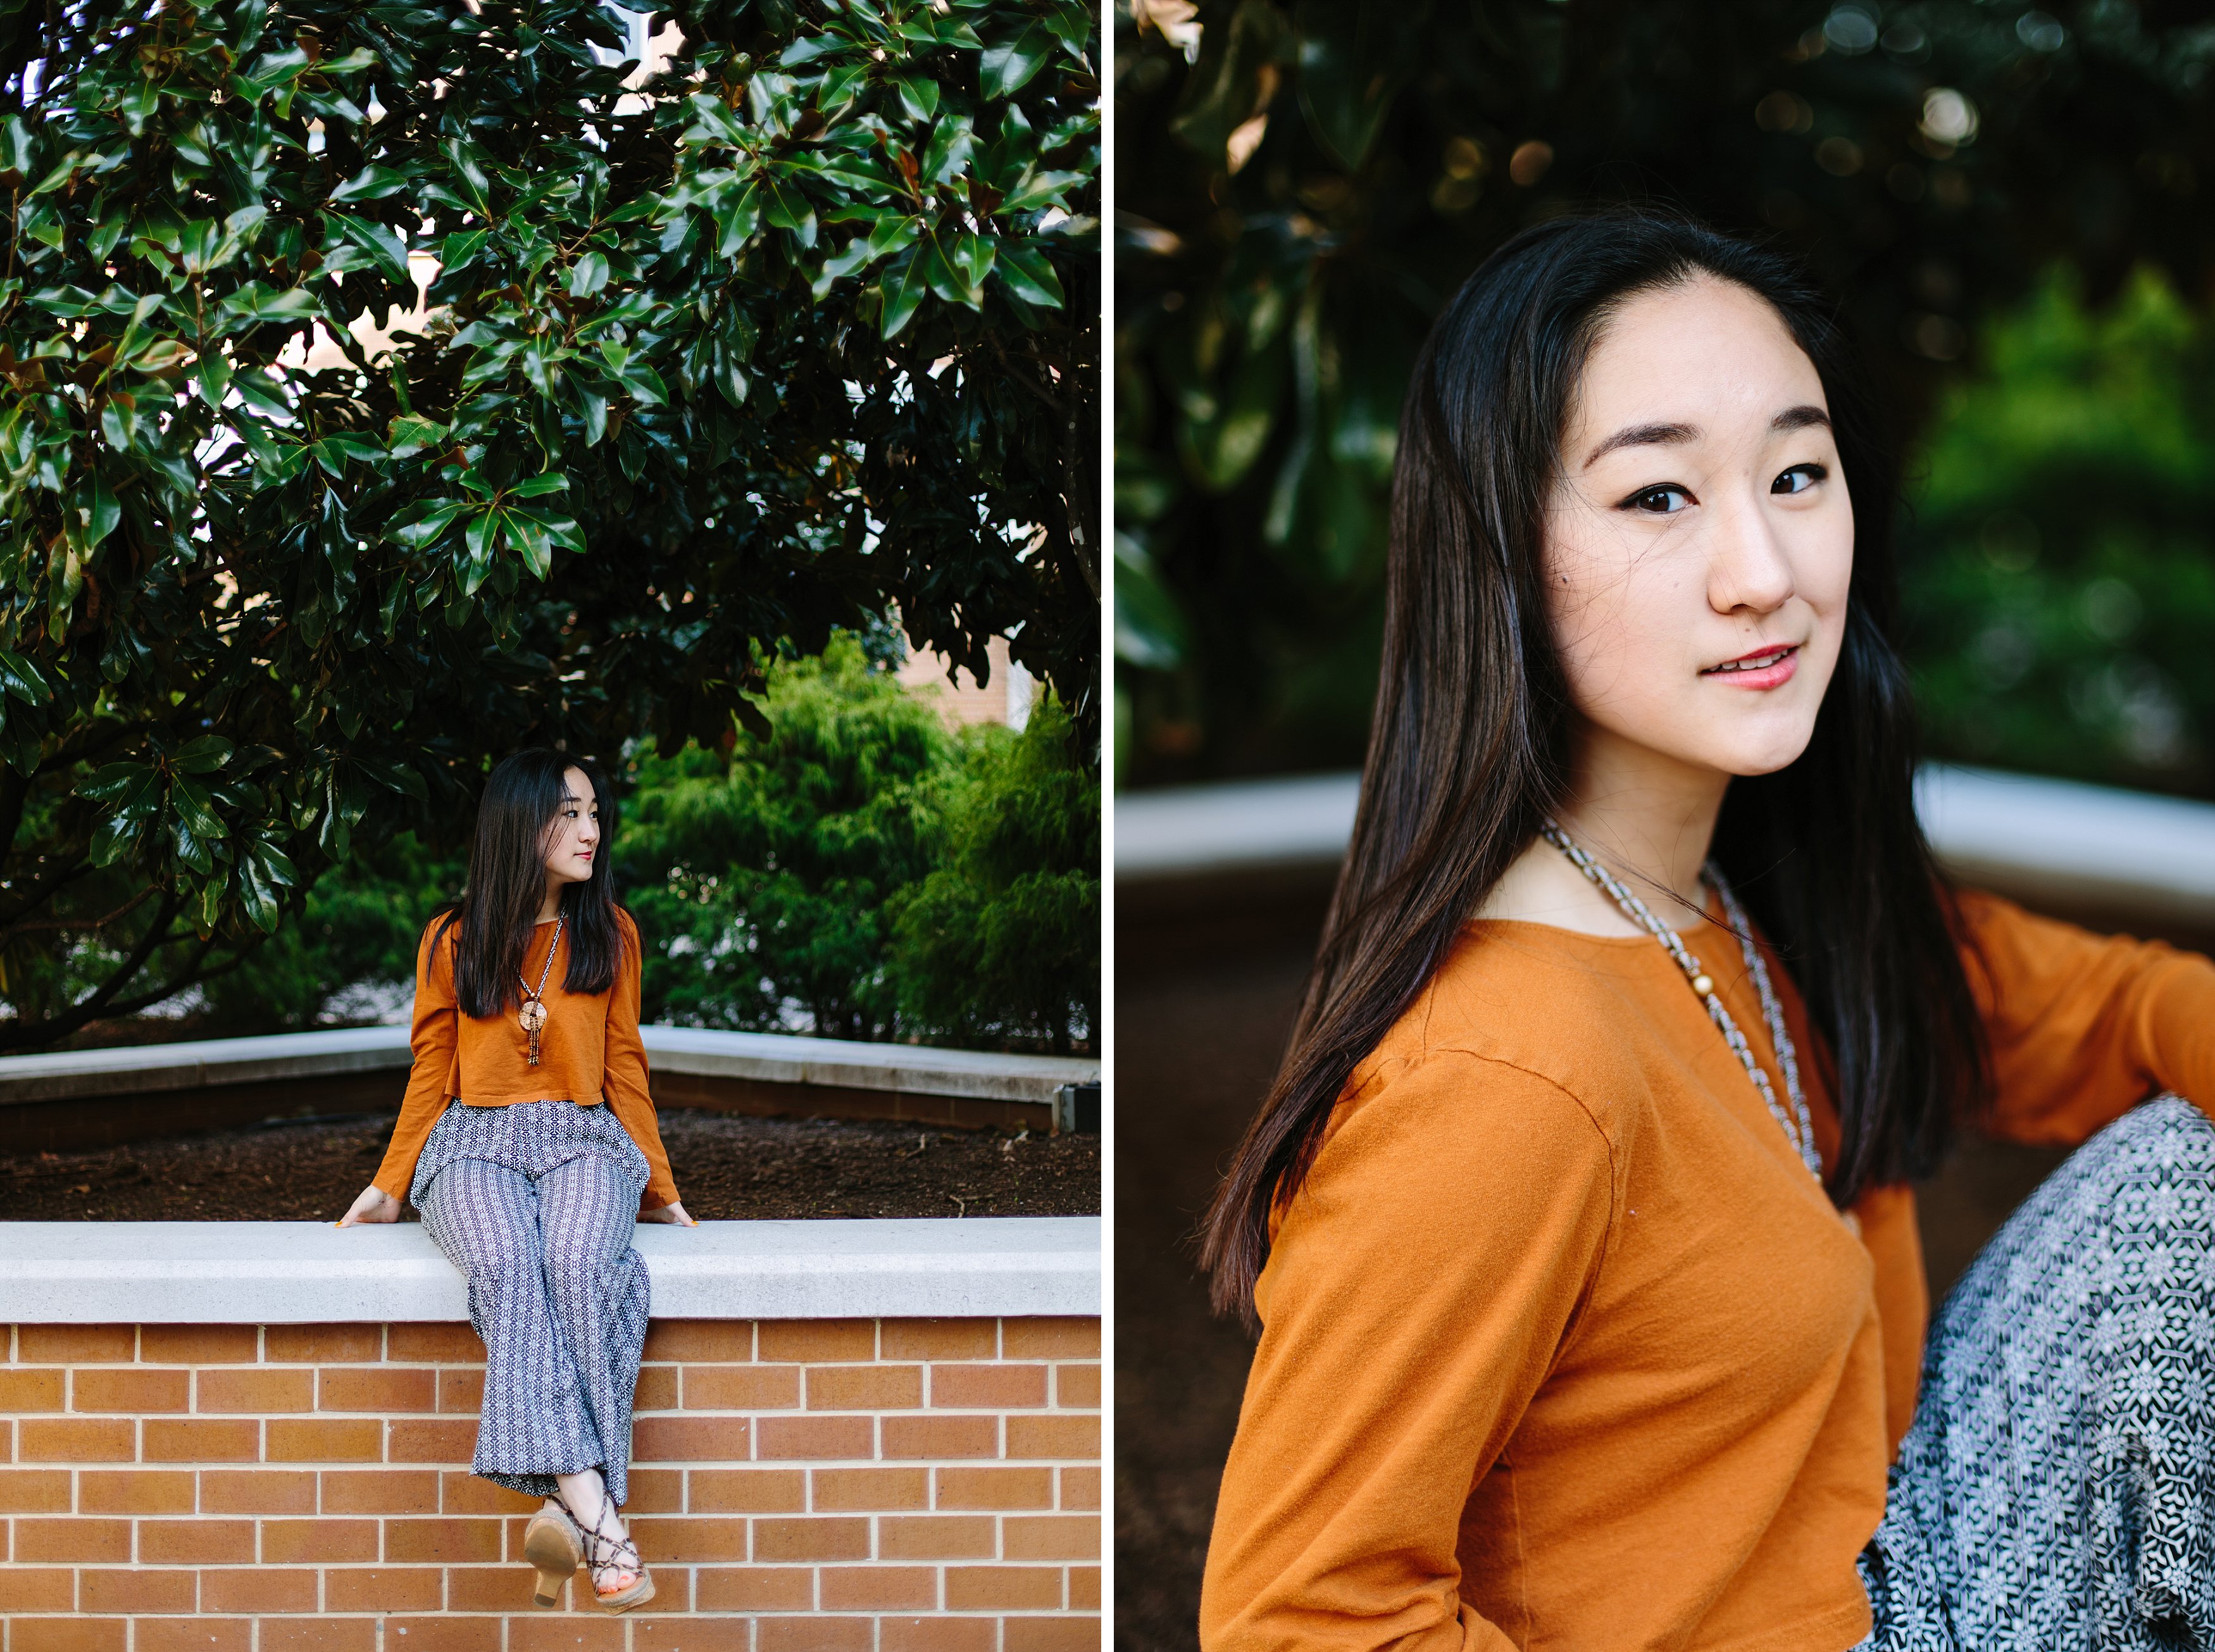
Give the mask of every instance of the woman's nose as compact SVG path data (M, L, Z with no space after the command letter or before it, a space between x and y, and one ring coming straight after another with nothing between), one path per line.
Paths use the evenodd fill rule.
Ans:
M1790 558L1766 512L1751 501L1721 513L1710 549L1709 587L1711 607L1725 615L1744 608L1760 614L1776 611L1794 595L1795 583Z

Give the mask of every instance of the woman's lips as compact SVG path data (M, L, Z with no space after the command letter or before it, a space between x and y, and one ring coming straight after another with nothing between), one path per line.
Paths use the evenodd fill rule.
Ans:
M1777 687L1790 680L1795 674L1800 645L1783 645L1751 654L1703 672L1702 675L1739 688L1762 690Z

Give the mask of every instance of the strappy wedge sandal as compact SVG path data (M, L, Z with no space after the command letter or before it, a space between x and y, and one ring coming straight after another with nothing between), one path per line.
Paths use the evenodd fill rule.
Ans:
M543 1608L558 1606L561 1589L584 1561L585 1545L580 1531L565 1508L556 1503L555 1507L543 1507L526 1526L523 1550L525 1557L537 1571L534 1604Z
M586 1546L586 1562L592 1576L595 1602L604 1611L621 1613L652 1600L656 1593L653 1581L645 1567L635 1540L627 1536L617 1539L601 1529L613 1505L604 1500L600 1508L600 1522L591 1527L576 1526ZM602 1593L599 1583L604 1574L634 1576L635 1582L613 1592Z

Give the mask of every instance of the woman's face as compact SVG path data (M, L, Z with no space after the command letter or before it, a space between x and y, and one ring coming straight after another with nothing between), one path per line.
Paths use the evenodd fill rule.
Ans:
M599 826L595 792L589 778L580 768L572 766L564 772L563 797L548 832L545 865L550 879L563 882L580 882L590 879L599 844Z
M1587 739L1628 744L1693 768L1733 776L1769 773L1792 763L1806 746L1841 646L1852 562L1853 519L1819 376L1773 309L1744 288L1705 276L1629 299L1598 336L1570 415L1546 531L1545 556L1554 629Z

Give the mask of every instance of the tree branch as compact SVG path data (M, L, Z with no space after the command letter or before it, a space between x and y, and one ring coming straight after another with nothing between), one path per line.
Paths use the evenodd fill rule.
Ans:
M0 917L0 935L11 931L22 915L40 906L62 887L89 874L94 869L89 861L78 860L72 862L64 862L46 878L33 885L7 913Z
M133 911L155 893L154 886L148 886L109 913L101 918L87 919L59 918L29 919L11 923L0 929L0 942L17 934L46 931L78 930L89 930L102 929Z
M47 1046L110 1012L107 1007L122 986L143 967L155 949L171 938L168 927L182 906L182 898L171 894L163 897L162 906L144 936L101 986L69 1010L42 1023L0 1031L0 1049Z

